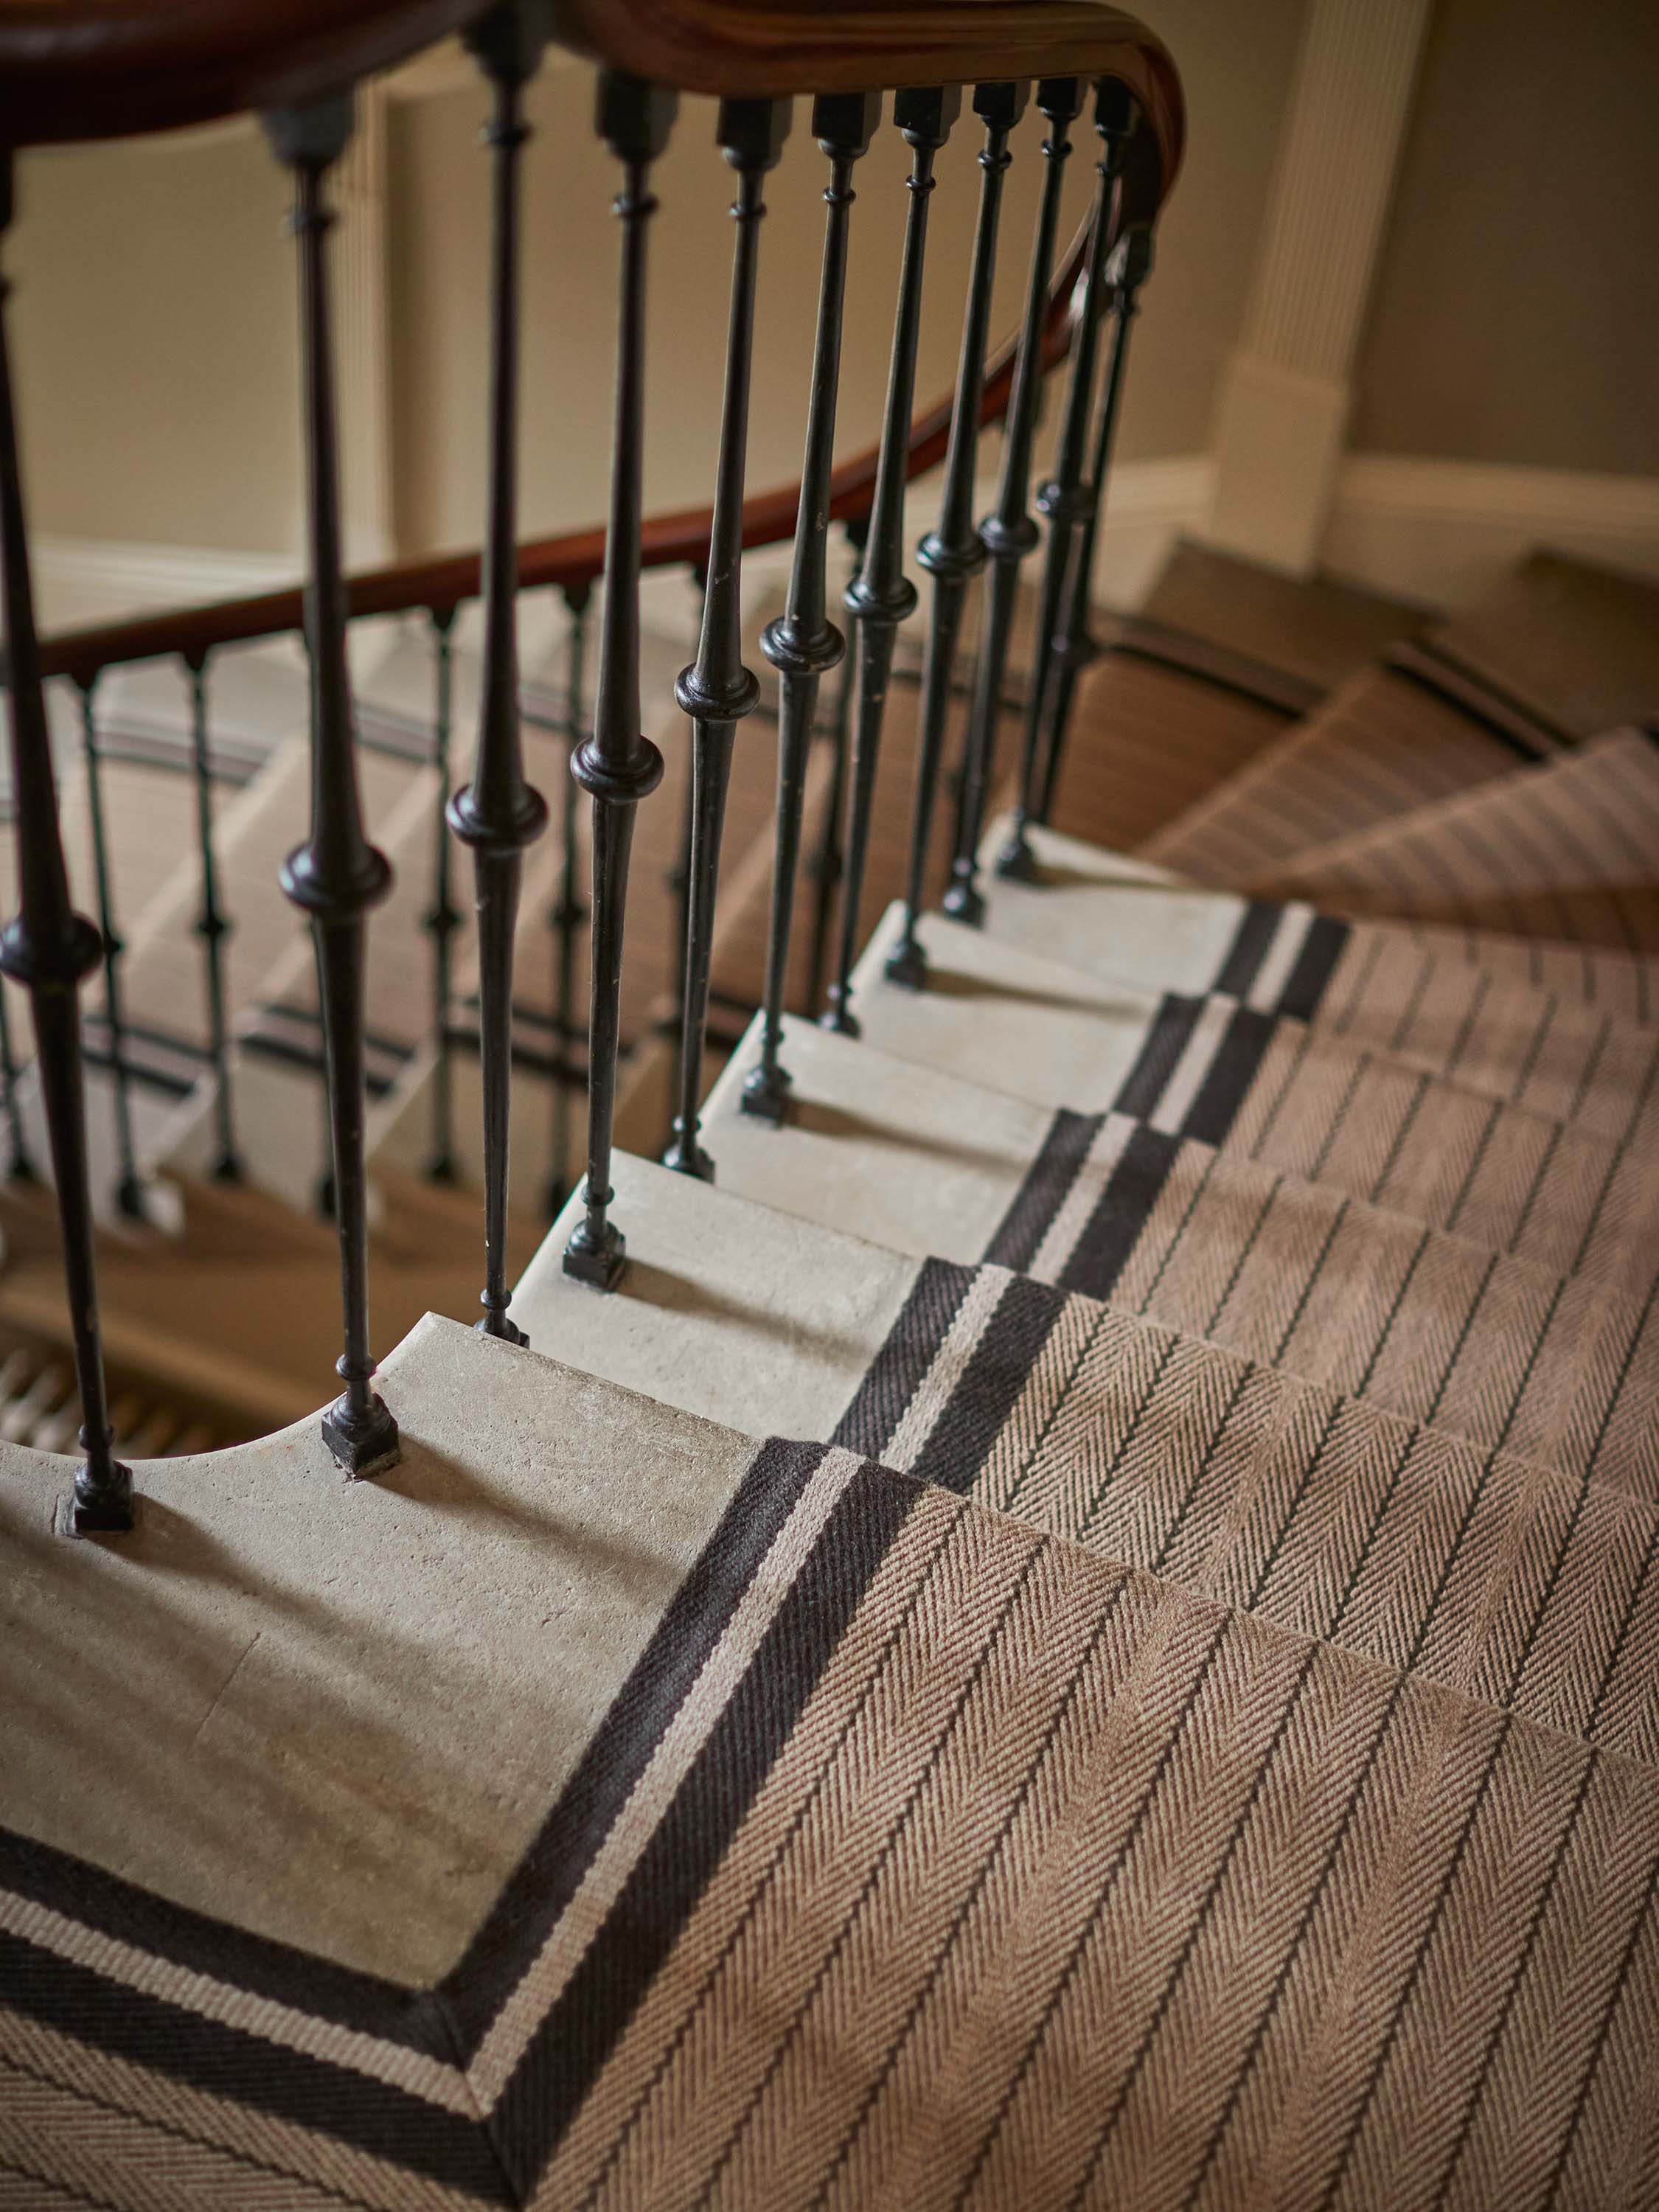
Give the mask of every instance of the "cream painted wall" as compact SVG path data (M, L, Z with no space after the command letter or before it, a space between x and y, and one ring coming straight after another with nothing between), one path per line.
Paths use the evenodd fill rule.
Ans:
M298 437L293 282L282 183L256 133L247 129L25 159L13 264L18 282L14 325L33 520L38 531L69 537L289 554L299 545ZM1164 226L1159 270L1147 292L1121 436L1126 459L1188 456L1204 449L1220 368L1237 337L1304 0L1254 0L1249 11L1217 11L1204 0L1158 0L1146 9L1181 61L1191 108L1191 157ZM392 103L388 141L394 493L400 551L477 541L481 517L486 160L476 143L482 100L469 91L429 91ZM616 241L607 207L614 175L590 128L591 73L580 64L545 74L534 90L526 198L525 526L551 530L600 516L607 459ZM648 499L657 505L707 499L719 394L730 247L729 182L713 146L713 106L689 101L658 183L663 207L653 240ZM822 173L804 101L773 190L764 250L750 482L781 482L798 470L817 272ZM902 222L904 148L889 126L860 173L842 412L843 450L872 437L878 422ZM939 166L919 392L932 398L951 382L976 194L976 126L961 124ZM1029 113L1008 182L999 326L1015 322L1040 169L1041 118ZM1067 224L1087 203L1093 141L1085 125L1067 177Z
M1365 453L1659 477L1659 412L1653 395L1659 351L1659 8L1653 0L1590 0L1565 9L1554 0L1440 0L1430 27L1419 94L1358 362L1350 446Z

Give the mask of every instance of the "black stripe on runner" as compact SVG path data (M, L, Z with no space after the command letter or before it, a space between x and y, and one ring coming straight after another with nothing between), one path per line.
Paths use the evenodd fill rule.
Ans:
M916 1478L965 1496L971 1492L994 1444L1018 1401L1066 1303L1063 1291L1022 1276L1011 1280L910 1472Z
M972 1280L973 1269L930 1258L924 1261L902 1310L835 1430L831 1442L872 1459L879 1459L941 1346Z
M1112 1103L1115 1110L1138 1119L1149 1119L1184 1051L1206 1003L1203 999L1165 994L1149 1024L1139 1054Z
M1139 1122L1133 1128L1097 1205L1057 1279L1061 1289L1103 1301L1109 1297L1146 1225L1181 1150L1182 1139Z
M1084 1115L1063 1109L1056 1113L1037 1156L982 1255L983 1261L1020 1273L1029 1267L1054 1217L1079 1173L1106 1118L1103 1115Z
M1218 1146L1224 1140L1247 1097L1278 1028L1278 1017L1241 1005L1233 1014L1182 1124L1182 1136Z
M7 2006L101 2051L258 2112L266 2112L495 2203L513 2203L485 2130L476 2117L450 2112L407 2091L204 2016L184 2006L131 1989L8 1934L0 1934L0 1984Z
M546 2162L622 2038L763 1785L922 1489L912 1480L866 1462L853 1477L779 1608L757 1651L574 1973L532 2036L491 2116L499 2154L527 2202Z
M1215 993L1245 998L1261 968L1285 915L1285 908L1274 902L1250 899L1210 990Z
M644 1769L722 1635L771 1545L826 1454L826 1446L772 1441L763 1446L583 1753L574 1773L475 1939L439 1987L456 2026L464 2057L469 2059L572 1897Z
M1290 975L1274 1006L1275 1012L1304 1020L1312 1018L1352 935L1351 925L1333 916L1316 915L1309 928Z

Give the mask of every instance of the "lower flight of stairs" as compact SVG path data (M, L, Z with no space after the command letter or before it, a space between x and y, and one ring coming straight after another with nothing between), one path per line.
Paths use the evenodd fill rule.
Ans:
M613 1175L630 1264L609 1297L562 1272L574 1200L517 1274L518 1350L428 1314L382 1367L404 1455L381 1480L342 1486L310 1418L235 1453L151 1464L132 1536L74 1546L52 1535L70 1462L0 1445L0 1515L25 1570L10 1580L0 1725L10 1978L0 1989L0 2159L21 2187L101 2203L826 2206L1638 2205L1653 2202L1659 2139L1659 956L1641 933L1508 933L1410 897L1479 814L1489 894L1540 919L1540 854L1587 848L1578 891L1618 895L1589 811L1612 790L1627 822L1649 801L1646 741L1602 727L1446 798L1439 836L1367 869L1376 816L1332 827L1243 884L1191 883L1159 863L1177 820L1121 858L1077 803L1026 884L994 876L1006 823L987 832L983 929L927 918L924 989L886 980L896 914L880 919L854 977L858 1038L790 1017L791 1114L775 1128L740 1110L757 1039L743 1036L702 1107L714 1183L669 1173L627 1129ZM1577 635L1608 639L1608 599L1583 586L1553 658L1520 654L1503 688L1564 724ZM477 1206L409 1180L385 1152L385 1235L405 1228L408 1281ZM216 1231L227 1271L311 1234L272 1194L222 1192ZM1304 626L1345 666L1376 648L1366 610L1339 594ZM1253 584L1260 630L1342 696L1283 598ZM1215 681L1225 634L1155 665L1168 702ZM1295 740L1242 729L1209 731L1243 784ZM1466 623L1456 680L1492 687L1503 621ZM1156 664L1118 641L1096 664L1096 702ZM1189 621L1215 580L1194 557L1174 573Z

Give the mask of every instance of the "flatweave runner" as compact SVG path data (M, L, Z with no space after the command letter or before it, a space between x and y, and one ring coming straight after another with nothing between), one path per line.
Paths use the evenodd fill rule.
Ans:
M14 2203L137 2207L741 2207L1639 2205L1655 2203L1659 2092L1659 1773L1431 1680L1298 1635L833 1448L763 1447L527 1854L457 1966L434 1988L404 1990L179 1910L18 1837L5 1840L0 2163Z

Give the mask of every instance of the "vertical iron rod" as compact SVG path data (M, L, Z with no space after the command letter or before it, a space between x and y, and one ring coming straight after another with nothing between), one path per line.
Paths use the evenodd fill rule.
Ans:
M802 825L805 778L823 675L845 658L844 640L826 614L830 476L832 467L842 349L854 165L866 151L881 118L879 94L822 95L812 106L812 132L830 165L818 306L804 462L790 583L784 612L763 634L762 648L781 678L776 830L759 1063L746 1078L740 1101L743 1110L775 1125L786 1113L790 1079L779 1058ZM840 728L846 733L844 681Z
M675 853L664 882L672 902L674 932L674 969L683 980L685 974L690 935L692 862L696 779L695 771L696 723L688 716L686 727L687 763ZM665 1096L663 1128L659 1151L666 1153L673 1143L681 1086L684 1036L683 1019L671 1017L665 1024L669 1041L670 1075ZM698 563L690 573L697 608L693 650L700 639L707 607L708 572L706 563Z
M396 1423L371 1384L376 1364L369 1349L365 1119L364 997L368 913L391 889L391 866L365 835L356 769L346 641L347 602L341 567L336 417L325 246L333 216L324 198L324 179L349 142L354 120L349 94L266 112L265 128L277 157L293 171L300 285L311 670L312 817L308 838L283 863L282 888L311 922L317 959L331 1139L334 1213L340 1241L343 1350L337 1369L346 1387L322 1419L322 1437L336 1461L352 1478L366 1477L397 1462L400 1450Z
M830 720L824 735L832 750L830 790L821 815L819 831L809 868L814 888L805 1006L810 1010L823 1004L838 892L844 872L844 854L841 835L849 765L851 708L854 672L853 656L844 653L840 667ZM867 516L845 525L853 575L856 575L867 538Z
M645 284L648 224L657 204L647 189L650 167L666 145L677 107L677 94L609 70L599 80L598 131L623 168L623 187L612 206L623 223L614 438L600 662L592 735L574 755L571 773L593 799L588 1139L584 1217L573 1231L562 1256L565 1271L599 1289L613 1289L625 1263L625 1238L608 1215L619 1028L621 967L628 873L635 805L658 787L664 769L660 753L640 731L639 610L645 349Z
M1066 162L1071 151L1068 127L1082 105L1080 80L1067 77L1041 80L1036 102L1051 126L1042 146L1046 165L1006 431L1003 466L995 509L981 525L980 534L990 562L983 624L969 720L951 883L942 902L946 913L975 926L983 920L983 900L976 884L977 853L998 732L1008 647L1022 562L1038 541L1038 527L1027 511L1031 451L1041 380L1041 344Z
M99 965L102 949L98 929L71 906L41 682L7 334L0 319L0 599L3 604L10 762L15 802L20 911L0 935L0 972L28 991L35 1033L39 1077L54 1173L75 1366L83 1425L65 1533L119 1532L133 1526L131 1471L113 1458L101 1352L79 1025L78 987ZM9 227L12 207L12 167L0 157L0 233ZM10 287L0 278L0 318Z
M1029 89L1024 84L990 83L976 88L973 105L986 128L986 143L977 158L981 170L981 198L939 524L921 540L916 557L933 580L923 682L915 804L902 932L885 965L889 980L917 989L927 979L927 955L915 933L923 897L945 728L951 699L958 640L967 587L985 561L985 548L974 525L973 503L985 364L1004 177L1012 161L1006 141L1028 105Z
M432 1092L432 1142L424 1172L428 1181L452 1186L459 1175L453 1140L453 938L460 919L452 895L451 849L448 820L453 726L453 631L458 609L449 607L429 610L434 664L434 765L437 771L438 800L434 833L432 904L422 919L432 946L434 1056Z
M1106 307L1108 254L1115 238L1115 204L1135 112L1132 98L1120 83L1103 78L1096 90L1095 127L1102 148L1084 297L1073 346L1054 475L1038 489L1035 503L1049 524L1025 713L1018 793L1008 840L998 857L996 872L1004 878L1030 880L1036 869L1026 829L1036 809L1048 698L1052 688L1054 643L1062 618L1073 551L1091 510L1091 490L1084 474L1098 339Z
M663 1164L677 1171L712 1181L714 1165L699 1142L699 1116L720 845L737 724L759 700L759 681L742 661L740 581L744 495L760 224L764 216L763 180L779 160L792 118L790 101L744 99L721 101L716 138L738 180L725 384L702 624L696 658L677 680L676 701L693 720L692 807L678 1106L672 1140Z
M213 805L206 682L207 653L199 650L185 655L191 693L192 764L200 873L200 903L194 929L203 945L204 1002L215 1084L215 1112L217 1152L211 1171L215 1180L240 1182L243 1171L235 1140L230 1033L224 965L224 943L232 927L220 904L213 840Z
M81 683L82 731L98 924L102 942L103 981L118 1167L115 1200L118 1211L130 1220L145 1219L143 1194L137 1168L120 965L124 948L115 918L102 789L101 762L95 720L95 677Z
M570 1048L574 1029L576 943L579 931L588 916L580 895L575 781L568 774L563 780L560 816L561 862L559 888L548 917L555 941L555 1015L556 1059L551 1099L551 1160L547 1200L549 1216L556 1218L569 1192L566 1172L570 1145ZM584 680L590 588L585 584L563 587L568 616L566 650L566 702L563 720L565 764L568 770L579 741L584 710Z
M485 1195L485 1279L478 1332L517 1346L528 1340L507 1316L507 1239L509 1188L514 963L524 851L547 827L547 803L525 779L519 703L516 635L519 298L519 180L520 152L530 134L522 115L522 90L539 64L543 43L528 11L507 0L470 30L466 39L492 85L495 106L485 134L493 158L489 520L483 570L484 647L479 729L472 781L449 803L449 824L474 854L478 957Z
M933 162L960 111L961 94L956 87L902 91L895 96L893 118L913 151L908 209L887 392L866 552L858 576L848 588L844 602L856 626L858 670L849 825L841 909L837 975L829 992L823 1026L856 1036L860 1029L849 1006L876 772L896 629L914 610L919 595L903 569L902 535L909 426L919 338L929 202L934 187Z
M1045 826L1050 820L1077 678L1097 652L1089 628L1095 549L1125 371L1131 325L1138 309L1139 291L1152 265L1152 234L1149 228L1139 226L1126 232L1115 252L1108 273L1113 287L1113 331L1096 429L1085 517L1076 550L1064 620L1051 645L1045 755L1035 819Z
M18 1089L19 1074L11 1031L9 1011L3 991L0 991L0 1080L3 1080L8 1154L5 1173L8 1180L28 1184L39 1180L29 1153Z

